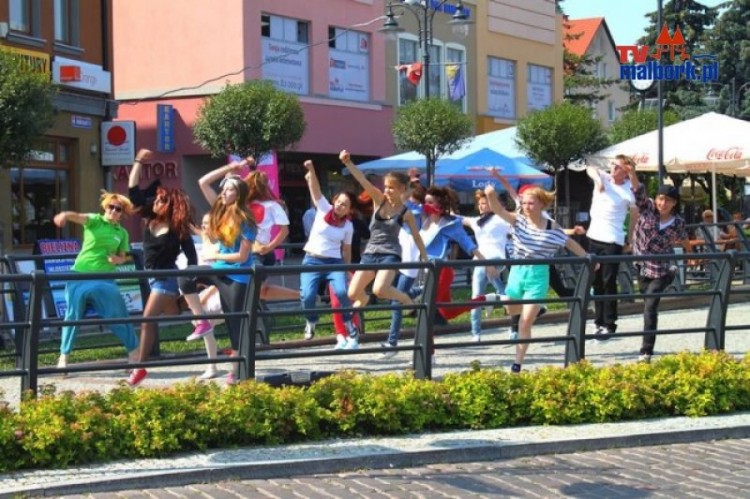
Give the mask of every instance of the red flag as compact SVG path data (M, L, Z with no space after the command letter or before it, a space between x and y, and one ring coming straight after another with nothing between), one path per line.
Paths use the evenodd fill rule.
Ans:
M405 64L396 66L396 69L400 72L406 71L406 76L409 82L410 82L414 85L418 85L421 79L422 75L422 64L418 62L410 64Z

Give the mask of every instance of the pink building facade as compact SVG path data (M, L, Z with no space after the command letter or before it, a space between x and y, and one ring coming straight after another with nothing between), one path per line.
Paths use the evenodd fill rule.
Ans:
M279 88L299 96L307 124L305 135L292 151L277 151L280 190L290 209L293 236L302 228L296 223L309 204L301 162L311 156L324 170L325 181L334 186L340 182L338 152L345 147L361 158L386 156L395 153L391 130L394 109L386 102L385 38L376 31L382 26L383 0L244 0L157 2L150 0L131 0L113 3L114 93L120 104L117 119L136 122L136 148L145 147L157 152L152 163L144 169L144 182L158 178L164 185L184 188L195 201L199 212L206 208L197 190L197 179L209 170L223 164L223 158L212 158L194 142L192 130L198 112L205 99L228 85L256 79L270 79ZM110 167L112 187L119 192L126 191L129 164Z

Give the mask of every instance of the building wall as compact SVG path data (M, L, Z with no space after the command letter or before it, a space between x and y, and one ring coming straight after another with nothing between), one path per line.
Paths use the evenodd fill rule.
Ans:
M43 0L38 3L39 29L29 37L12 30L0 42L3 49L21 50L34 59L48 61L43 72L60 85L54 105L56 109L55 123L41 140L55 150L46 155L38 155L25 165L15 165L13 170L0 172L0 197L7 200L20 193L33 200L35 211L32 219L16 219L11 210L0 210L0 220L5 228L2 244L4 251L29 251L35 239L80 236L79 228L73 224L63 230L56 229L52 223L52 218L56 212L67 209L84 212L99 211L98 200L99 191L104 185L104 177L99 158L100 126L110 108L111 87L108 83L108 48L102 37L107 35L102 23L107 17L107 0L78 0L78 41L70 45L55 43L53 5L50 1ZM59 63L81 67L85 81L62 83L53 68ZM9 0L0 0L0 22L9 22Z
M601 78L619 80L619 59L610 38L603 27L600 27L592 40L588 50L589 55L596 57L602 56L597 69ZM619 81L608 86L602 93L609 94L596 105L595 113L604 128L608 128L621 114L621 109L629 103L629 91L626 85ZM614 110L614 115L609 111Z
M511 126L528 113L527 99L528 95L527 71L529 64L551 69L552 74L551 103L561 102L563 96L562 41L563 37L562 16L557 13L554 0L488 0L477 4L476 28L477 38L476 60L477 76L477 133L482 133ZM500 117L490 115L489 75L490 68L489 57L515 62L515 97L513 101L515 105L515 112L513 117Z

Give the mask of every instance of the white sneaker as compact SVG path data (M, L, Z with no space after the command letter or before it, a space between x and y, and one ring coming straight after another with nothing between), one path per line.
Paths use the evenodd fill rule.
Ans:
M211 369L209 368L203 373L198 377L198 379L203 380L209 380L215 378L219 375L219 371L216 369Z
M304 335L304 339L306 340L310 340L314 338L315 332L315 324L313 323L306 323L305 328Z
M481 336L478 334L473 334L472 337L472 341L476 343L480 343L481 341Z
M359 347L359 342L358 338L351 338L351 337L346 340L346 345L342 348L345 350L357 350Z
M640 356L639 354L638 361L640 363L650 363L651 361L651 357L653 357L649 354L641 354Z
M334 350L340 350L345 349L347 342L347 337L343 335L336 335L336 339L337 339L335 347L334 345Z
M396 351L394 346L387 342L384 342L379 345L383 348L387 349L389 349L381 354L383 359L386 359L394 357L398 352Z

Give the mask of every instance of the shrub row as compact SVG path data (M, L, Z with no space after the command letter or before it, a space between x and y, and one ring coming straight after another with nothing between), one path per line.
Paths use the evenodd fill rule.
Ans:
M38 398L23 400L19 411L0 406L0 470L67 466L89 462L127 458L166 456L178 452L225 447L277 444L336 437L402 434L435 430L496 428L523 425L556 425L603 422L682 415L702 416L750 409L750 356L740 361L724 353L705 353L698 355L687 353L664 357L652 364L629 364L596 368L585 362L565 368L548 367L518 375L475 367L469 372L451 374L438 381L417 380L409 373L374 376L345 372L320 380L311 386L275 388L262 383L248 382L224 389L214 384L183 384L162 390L118 388L108 393L54 393L43 390Z

